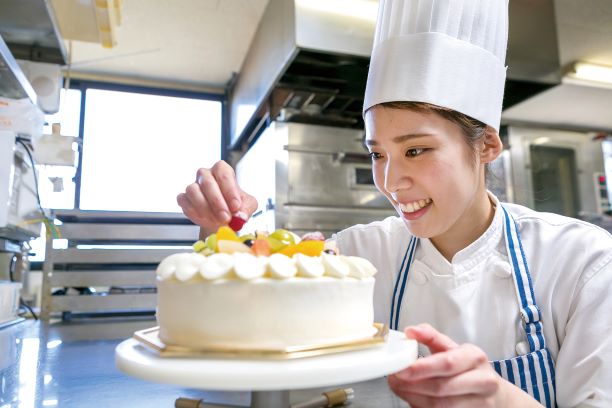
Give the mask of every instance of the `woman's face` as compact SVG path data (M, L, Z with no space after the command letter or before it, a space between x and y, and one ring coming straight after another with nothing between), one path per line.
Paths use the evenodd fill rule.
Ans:
M459 126L433 113L420 113L416 111L375 106L367 112L365 117L366 131L366 142L372 158L374 179L377 187L389 200L408 227L412 234L425 238L434 238L471 224L475 212L470 210L475 207L479 189L484 191L484 173L480 164L474 161L471 148L467 143Z

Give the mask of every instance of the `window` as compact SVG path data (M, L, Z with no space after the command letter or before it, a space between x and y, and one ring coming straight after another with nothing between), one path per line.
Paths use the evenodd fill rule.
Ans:
M104 90L91 88L86 91L81 179L80 209L89 210L168 212L181 212L175 198L195 177L196 170L201 167L208 167L221 158L221 102L216 101Z
M215 100L97 89L86 83L77 84L78 89L61 90L59 113L45 116L46 123L42 133L51 133L51 123L61 123L61 135L78 137L82 126L84 143L80 180L75 180L76 167L37 165L41 203L44 208L61 209L75 209L75 192L80 189L80 210L119 211L181 212L176 202L176 195L195 179L195 172L200 167L209 167L221 158L221 135L222 105L219 98ZM35 256L29 258L31 262L44 261L45 238L43 229L41 238L30 241ZM86 92L85 107L81 106L82 92ZM84 123L80 123L81 109L85 110Z

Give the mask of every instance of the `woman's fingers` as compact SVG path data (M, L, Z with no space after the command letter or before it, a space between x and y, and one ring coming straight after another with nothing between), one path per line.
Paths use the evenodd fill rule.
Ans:
M436 353L446 351L450 349L458 347L458 344L454 342L451 338L439 332L430 325L425 323L414 326L410 326L405 329L405 333L407 337L417 340L420 343L428 347L431 353Z
M258 204L257 200L252 196L249 194L243 191L241 191L241 199L242 205L240 209L243 212L249 217L257 210Z
M258 205L255 198L241 190L237 183L234 170L225 161L218 161L211 169L201 168L196 172L196 182L189 185L183 194L177 195L177 201L189 219L198 225L202 227L202 231L213 232L220 226L230 222L232 215L239 211L250 217L255 211Z
M401 387L403 392L433 397L442 397L457 396L467 394L481 395L484 396L492 395L497 392L500 386L499 376L492 370L470 370L455 376L447 377L428 378L424 380L408 381L403 381ZM402 381L401 377L397 376L398 381Z
M218 161L210 170L219 188L230 214L233 214L241 209L242 204L241 195L241 191L237 184L235 173L232 167L224 161Z
M408 381L414 381L439 377L448 377L456 375L488 363L487 355L477 347L470 344L466 344L447 351L434 354L424 358L419 359L406 369L397 373L398 378Z
M221 189L216 179L213 175L212 172L206 169L200 169L198 172L197 183L209 208L212 213L212 217L218 220L221 224L229 222L231 217L230 210L221 191ZM206 209L202 209L199 213L202 213Z
M198 199L194 202L192 195L187 193L190 189L188 188L185 193L182 193L177 196L177 202L187 217L196 224L203 227L214 228L219 222L213 215L212 211L209 208L207 203Z

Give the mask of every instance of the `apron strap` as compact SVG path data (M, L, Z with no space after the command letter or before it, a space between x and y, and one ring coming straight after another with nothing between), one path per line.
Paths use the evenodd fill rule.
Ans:
M418 239L413 236L410 241L407 248L397 275L393 293L389 323L391 330L398 330L400 312L403 296L406 285L409 269L412 263Z
M541 314L539 309L536 304L531 278L517 225L514 219L502 205L501 207L504 213L504 227L506 235L506 247L509 259L513 272L514 285L519 304L521 317L531 352L545 348L545 341L542 332Z

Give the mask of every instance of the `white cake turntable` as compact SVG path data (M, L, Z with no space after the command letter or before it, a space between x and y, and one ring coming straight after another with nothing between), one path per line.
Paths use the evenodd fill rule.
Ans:
M200 351L182 354L159 344L151 330L136 333L135 338L125 340L116 347L115 357L117 367L126 374L149 381L206 390L239 391L251 391L251 407L262 408L289 408L289 390L332 386L369 380L399 371L409 366L417 357L417 342L406 338L403 333L377 326L379 330L373 338L346 344L339 344L301 350L295 349L288 352L270 353L246 352L229 353L217 350L213 352ZM198 407L210 406L202 403Z

